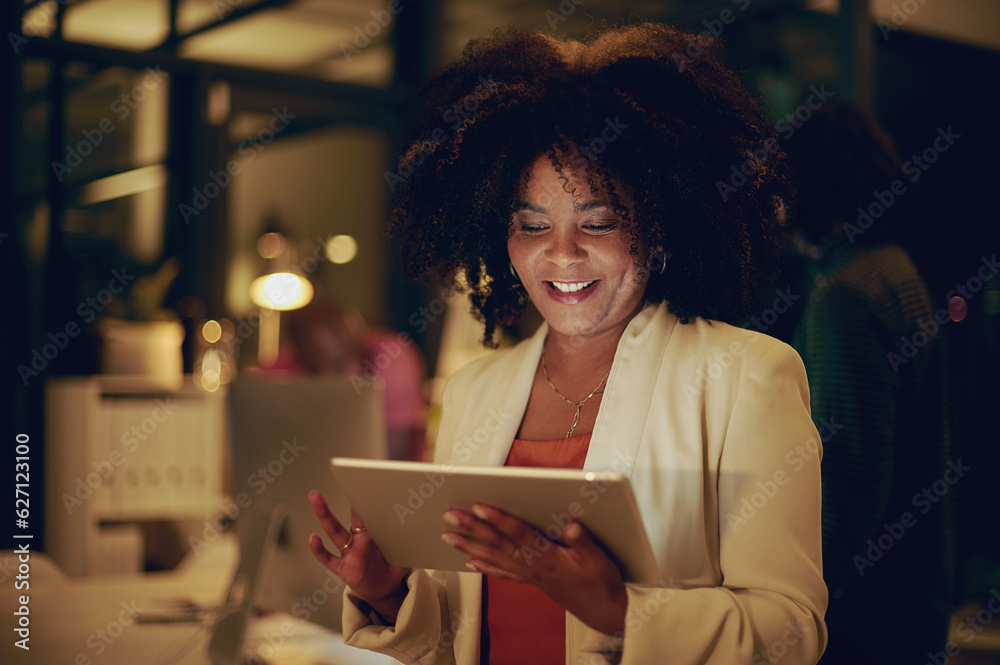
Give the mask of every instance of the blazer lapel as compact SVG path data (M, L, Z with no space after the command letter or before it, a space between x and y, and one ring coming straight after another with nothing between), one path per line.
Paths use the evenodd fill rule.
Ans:
M610 470L631 477L637 457L654 390L666 347L677 319L667 313L665 302L658 305L648 305L630 322L619 341L613 366L602 400L584 467L587 470Z
M510 374L505 374L505 380L492 387L490 403L503 405L497 417L499 424L493 432L489 445L475 448L472 458L462 464L489 466L503 466L505 462L524 415L548 328L544 322L530 339L510 351L511 357L506 361L511 368Z
M630 477L634 467L661 362L676 320L666 312L665 304L647 305L628 325L619 342L584 466L586 470L612 470ZM548 329L544 322L532 337L512 351L513 356L508 360L512 369L508 382L493 387L494 403L502 404L500 423L493 433L489 446L478 447L468 465L502 466L507 458L525 411Z

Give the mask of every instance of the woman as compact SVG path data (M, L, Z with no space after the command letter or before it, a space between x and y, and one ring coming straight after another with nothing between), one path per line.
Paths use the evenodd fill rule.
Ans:
M349 585L344 620L345 641L413 663L765 663L815 663L826 641L823 615L827 601L820 563L819 438L809 418L805 373L797 354L776 340L722 323L739 319L779 238L778 208L787 200L782 155L771 150L772 126L732 72L722 67L715 43L659 25L639 25L603 33L587 45L532 33L511 32L476 42L426 87L415 141L389 179L398 196L392 227L404 246L404 263L418 276L463 277L490 342L498 326L512 322L530 299L546 321L532 339L471 364L453 377L445 391L435 461L463 464L552 466L616 470L630 476L662 577L657 586L624 585L617 568L579 524L567 526L559 546L537 552L534 527L489 506L444 514L445 540L470 557L469 574L406 570L386 565L355 513L349 527L339 524L316 492L310 499L338 558L315 535L310 543L317 558ZM465 443L499 409L504 417L487 445ZM746 174L746 183L721 197L716 184L734 166Z

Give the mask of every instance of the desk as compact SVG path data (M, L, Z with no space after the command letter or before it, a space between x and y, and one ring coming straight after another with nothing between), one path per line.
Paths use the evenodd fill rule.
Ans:
M221 541L192 564L167 573L76 578L67 578L42 553L31 554L30 591L16 590L13 584L18 564L16 557L0 557L0 627L0 661L6 664L55 665L210 665L205 649L210 634L204 626L187 623L162 624L134 622L133 612L166 608L171 601L185 599L206 607L218 605L226 593L236 559L236 546ZM389 657L344 646L341 635L283 613L256 619L249 627L245 645L274 665L389 665L397 662ZM29 652L15 646L13 611L19 606L18 595L29 594L30 629Z

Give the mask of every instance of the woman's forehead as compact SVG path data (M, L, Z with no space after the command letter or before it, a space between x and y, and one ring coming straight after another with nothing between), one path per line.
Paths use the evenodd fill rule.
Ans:
M574 210L581 213L603 207L614 208L623 205L631 208L629 188L616 177L609 175L614 191L610 192L605 186L605 179L597 173L589 173L583 168L566 160L557 147L552 151L538 156L528 164L524 171L520 191L515 195L513 209L541 212L558 201L565 202L567 197L572 197Z

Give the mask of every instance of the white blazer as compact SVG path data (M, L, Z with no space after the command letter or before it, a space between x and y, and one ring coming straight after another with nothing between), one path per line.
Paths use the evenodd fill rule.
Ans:
M755 664L805 665L815 663L825 648L827 592L821 573L821 440L810 418L807 380L801 360L790 346L764 335L700 318L683 325L662 305L647 305L629 324L619 342L583 469L616 471L630 476L661 576L658 586L627 585L628 605L624 635L606 635L589 628L570 614L566 618L567 665L616 662L640 665ZM388 654L405 663L473 665L479 662L481 574L415 570L407 578L409 590L395 626L381 626L376 614L348 590L343 623L346 643ZM450 379L443 398L443 416L436 444L436 462L464 465L503 465L524 413L547 331L545 324L528 341L470 364Z

